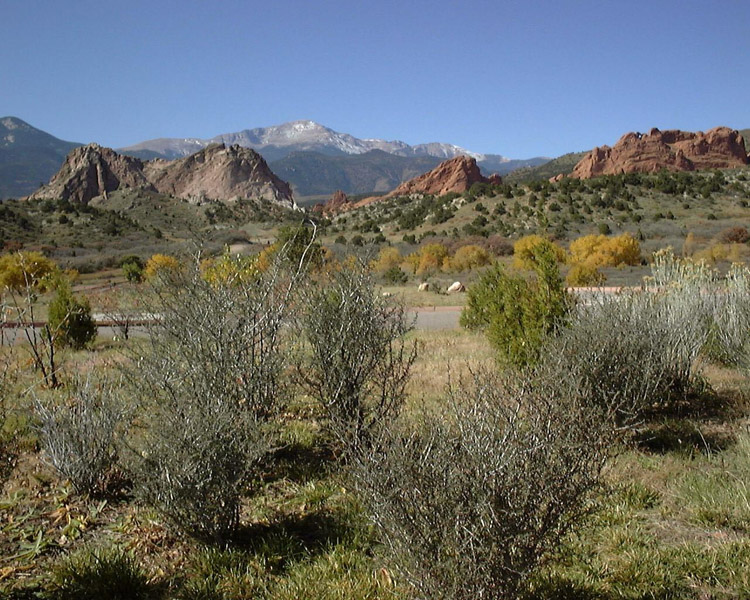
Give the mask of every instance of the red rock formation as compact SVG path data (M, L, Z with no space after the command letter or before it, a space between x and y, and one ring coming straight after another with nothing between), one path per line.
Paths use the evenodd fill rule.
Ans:
M571 176L584 179L603 175L636 172L653 172L665 169L672 171L689 171L707 169L736 167L748 164L748 157L743 139L739 132L725 127L717 127L705 133L701 132L696 133L671 130L662 132L655 128L647 134L629 133L621 137L614 147L603 146L594 149L575 166Z
M61 169L48 184L36 191L30 198L67 199L86 204L93 198L123 188L139 188L171 195L185 199L228 200L239 198L263 199L292 208L296 207L290 186L274 175L262 157L251 149L235 146L227 148L222 144L212 145L190 156L174 161L157 160L146 162L117 153L110 149L91 144L71 151Z
M334 214L345 210L349 208L351 204L346 194L340 190L336 190L329 200L322 206L322 212L325 214Z
M441 163L433 170L403 183L394 190L384 196L367 198L357 203L356 206L361 206L376 201L399 196L405 196L413 194L433 194L438 196L452 192L461 193L468 190L475 183L486 183L499 184L502 180L499 175L494 174L489 178L485 178L481 173L475 159L465 156L458 156Z

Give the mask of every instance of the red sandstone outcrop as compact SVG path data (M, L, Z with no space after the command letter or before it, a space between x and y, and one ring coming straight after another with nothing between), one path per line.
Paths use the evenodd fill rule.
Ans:
M748 156L742 136L738 131L725 127L717 127L705 133L701 132L693 133L676 130L662 131L654 128L648 134L632 133L625 134L613 147L604 146L593 149L574 168L570 176L584 179L604 175L637 172L653 172L665 169L672 171L688 171L708 169L738 167L748 164Z
M347 209L351 204L346 194L341 190L336 190L329 200L322 206L322 212L325 214L334 214Z
M484 183L499 184L502 180L499 175L494 174L487 178L482 175L475 159L467 156L458 156L441 163L432 170L408 181L403 183L385 196L368 198L358 202L355 206L361 206L376 201L399 196L407 196L413 194L433 194L438 196L452 192L461 193L466 191L475 183Z
M146 162L119 154L110 149L93 144L72 150L63 166L47 185L40 187L30 198L65 199L86 204L92 199L123 188L136 188L159 192L190 200L202 200L263 199L292 208L296 207L290 186L274 175L263 158L253 150L237 146L226 147L222 144L212 145L190 156L175 161L155 160Z

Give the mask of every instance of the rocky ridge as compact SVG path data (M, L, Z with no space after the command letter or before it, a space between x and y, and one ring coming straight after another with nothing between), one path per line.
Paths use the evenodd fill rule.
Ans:
M190 156L174 161L160 160L146 161L119 154L112 149L92 144L71 150L60 170L52 178L49 184L43 186L29 197L36 199L48 198L55 199L59 198L86 204L92 199L123 188L137 188L171 195L188 200L205 200L262 199L291 208L296 208L290 186L273 174L263 158L251 149L220 144L211 145Z
M583 179L606 175L636 172L655 172L664 169L672 171L690 171L707 169L739 167L748 164L748 155L742 135L736 130L725 127L717 127L706 132L686 132L678 130L661 131L655 127L647 134L632 132L621 137L613 147L606 146L594 148L575 166L570 176Z

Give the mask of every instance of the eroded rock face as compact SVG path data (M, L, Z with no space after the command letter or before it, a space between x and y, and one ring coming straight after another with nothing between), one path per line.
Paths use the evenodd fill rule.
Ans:
M664 169L672 171L688 171L708 169L737 167L748 164L748 156L742 136L738 131L725 127L718 127L705 132L687 132L676 130L661 131L655 128L647 134L635 133L631 132L621 137L614 147L603 146L595 148L576 165L570 176L584 179L604 175L637 172L654 172Z
M387 195L390 197L407 195L415 193L441 195L451 192L461 193L468 190L475 183L486 183L490 181L482 175L475 159L465 156L459 156L441 163L435 169L402 184Z
M331 197L322 207L322 212L325 214L334 214L347 209L350 205L349 197L342 191L337 189Z
M451 192L462 193L466 191L475 183L484 183L499 184L503 181L499 175L494 174L487 178L482 175L475 159L467 156L459 156L441 163L431 171L403 183L391 192L384 196L365 199L356 204L360 206L375 201L400 196L407 196L413 194L433 194L437 196L446 194Z
M228 200L243 198L260 198L276 203L293 207L294 203L290 186L275 175L270 169L263 158L254 150L236 145L227 147L223 144L214 144L187 157L173 161L156 160L145 163L145 174L159 192L186 199Z
M144 164L138 159L120 155L110 149L93 144L73 149L68 155L60 170L52 178L49 184L43 186L29 197L37 199L44 198L63 199L86 204L94 197L103 196L122 187L142 188L154 191L154 187L148 180L143 172Z
M236 146L227 147L222 144L212 145L190 156L175 161L155 160L146 162L119 154L110 149L93 144L72 150L61 169L49 183L30 196L32 198L60 198L87 204L92 198L123 188L138 188L172 195L183 199L200 200L264 199L291 208L296 208L290 186L274 175L263 158L253 150Z

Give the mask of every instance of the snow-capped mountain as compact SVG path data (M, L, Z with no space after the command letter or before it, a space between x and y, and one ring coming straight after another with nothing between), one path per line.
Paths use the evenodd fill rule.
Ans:
M350 155L363 154L372 150L380 150L399 156L431 156L444 159L462 155L468 155L480 161L490 158L497 162L504 162L510 159L497 155L485 155L470 151L455 145L443 143L429 143L412 146L401 141L390 141L379 139L360 139L349 134L337 132L313 121L301 120L263 128L247 129L239 132L222 134L209 139L189 138L161 138L142 142L119 150L124 153L146 158L160 157L170 159L186 156L213 143L237 144L241 146L252 148L260 152L269 160L277 160L293 152L304 151L312 151L327 155Z

